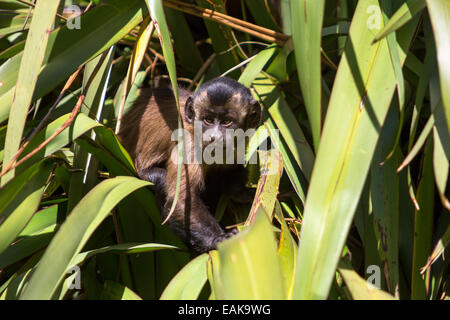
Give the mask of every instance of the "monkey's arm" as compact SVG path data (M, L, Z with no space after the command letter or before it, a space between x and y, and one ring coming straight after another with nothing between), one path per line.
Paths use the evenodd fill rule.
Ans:
M236 230L229 232L225 232L213 217L201 198L199 194L203 179L201 169L199 165L191 164L189 165L183 165L179 197L174 211L168 222L169 226L191 249L195 253L200 254L216 248L218 243L235 234ZM168 166L167 181L175 181L172 185L166 184L166 190L167 198L163 212L163 218L166 218L172 206L175 194L176 170L176 165Z

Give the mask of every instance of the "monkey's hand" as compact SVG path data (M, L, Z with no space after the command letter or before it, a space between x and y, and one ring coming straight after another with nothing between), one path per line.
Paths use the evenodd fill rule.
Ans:
M238 228L237 230L236 228L229 231L225 232L222 234L216 237L213 242L213 249L217 249L217 245L221 242L222 242L232 237L238 233Z
M211 250L217 249L217 244L231 237L239 231L235 229L225 232L222 228L210 213L208 209L197 195L193 194L189 200L180 198L177 203L176 208L168 222L169 227L187 244L193 254L196 255L207 252ZM164 210L163 219L167 217L173 200L169 199L166 203ZM182 205L187 202L191 205L188 206ZM185 194L181 193L182 197Z
M203 238L203 245L200 245L201 241L196 242L193 246L194 251L198 254L199 254L213 250L217 249L218 244L232 237L238 233L238 229L233 229L229 231L223 231L212 236L207 240L208 239Z

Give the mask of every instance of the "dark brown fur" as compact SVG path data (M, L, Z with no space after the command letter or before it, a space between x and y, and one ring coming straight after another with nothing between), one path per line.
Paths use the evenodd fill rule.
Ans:
M129 112L124 115L118 138L133 158L139 177L157 183L157 191L162 194L162 217L166 218L174 201L177 177L177 166L170 158L177 141L171 141L172 132L178 128L178 114L172 89L162 88L160 89L143 89L138 100ZM240 185L243 189L245 173L241 165L214 165L194 164L182 164L180 192L175 210L168 222L172 230L181 237L194 253L201 253L216 248L217 243L236 233L236 231L226 232L221 228L212 215L202 195L209 194L214 190L237 191L235 185ZM193 135L193 128L191 123L186 120L184 107L191 93L185 90L179 89L181 111L184 127ZM209 181L211 186L206 186ZM245 117L245 113L241 111Z

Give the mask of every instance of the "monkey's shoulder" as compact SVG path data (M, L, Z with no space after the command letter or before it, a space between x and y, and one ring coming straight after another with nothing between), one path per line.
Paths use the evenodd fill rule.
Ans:
M144 88L140 90L138 98L134 105L139 105L148 108L154 108L156 105L165 109L177 110L176 105L176 101L174 92L172 88L168 87L160 87L158 88ZM187 99L191 94L191 92L182 88L178 88L178 91L180 106L184 105Z
M124 116L123 119L124 130L133 130L133 128L146 128L157 133L163 134L178 128L178 110L174 94L171 88L145 88L140 90L139 96ZM182 116L184 115L184 104L189 96L189 91L183 89L179 89L179 99L181 108Z

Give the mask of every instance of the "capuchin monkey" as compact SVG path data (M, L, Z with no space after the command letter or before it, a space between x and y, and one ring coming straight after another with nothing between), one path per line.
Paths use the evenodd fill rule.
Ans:
M227 77L219 77L204 83L195 94L179 88L179 96L184 132L184 157L182 161L180 190L174 211L168 220L168 224L172 231L179 236L194 254L200 254L216 248L217 244L237 233L236 228L226 233L214 218L211 211L221 195L225 194L240 203L241 197L249 192L245 190L246 172L242 164L236 163L238 148L228 149L237 140L233 133L237 130L241 132L256 128L261 122L261 111L259 103L253 98L248 88ZM124 115L118 137L133 159L139 177L155 184L156 195L161 207L162 217L166 219L172 207L176 191L178 159L178 114L173 90L168 88L142 89L140 96L131 109ZM219 161L204 158L206 154Z

